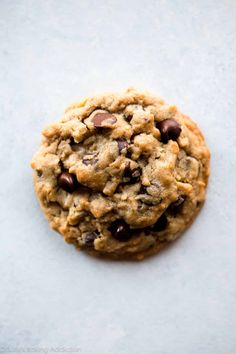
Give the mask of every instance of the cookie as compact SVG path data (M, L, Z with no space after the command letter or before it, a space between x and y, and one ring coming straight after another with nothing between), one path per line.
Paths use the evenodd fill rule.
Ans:
M105 94L91 97L70 106L59 121L48 126L43 132L43 139L40 149L33 158L31 165L35 171L34 176L35 189L42 208L52 228L62 234L65 240L79 248L96 255L102 255L118 258L134 258L141 259L145 256L157 252L165 245L175 240L191 222L197 214L204 200L209 173L209 165L210 155L203 136L197 126L190 118L183 114L173 105L168 105L159 97L129 88L126 92Z

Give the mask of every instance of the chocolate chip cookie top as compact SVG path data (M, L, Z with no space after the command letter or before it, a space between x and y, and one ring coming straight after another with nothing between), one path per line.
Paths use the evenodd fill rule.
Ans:
M202 135L195 123L188 117L180 113L174 105L168 105L158 97L129 88L126 92L118 94L107 94L91 97L69 106L61 120L47 127L43 132L43 139L40 149L33 159L31 164L34 170L35 189L42 208L52 228L60 232L66 241L92 253L118 257L142 258L146 255L156 252L166 244L176 239L196 215L205 198L205 191L209 174L209 165L210 155Z

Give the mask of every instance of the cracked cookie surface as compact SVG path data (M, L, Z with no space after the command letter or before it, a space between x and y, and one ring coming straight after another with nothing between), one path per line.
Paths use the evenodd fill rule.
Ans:
M59 121L47 127L43 132L43 141L31 164L35 171L34 176L35 189L42 208L52 228L61 233L66 241L95 254L106 255L117 258L140 258L158 251L166 244L176 239L194 218L204 201L209 171L210 154L203 137L195 123L188 117L180 113L175 106L167 104L158 97L129 88L126 92L105 94L91 97L70 106Z

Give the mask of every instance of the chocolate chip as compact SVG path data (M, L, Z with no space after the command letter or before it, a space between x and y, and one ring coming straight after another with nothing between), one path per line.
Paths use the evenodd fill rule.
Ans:
M94 241L98 236L99 235L95 232L88 232L85 234L84 241L87 247L88 246L92 246L94 242Z
M169 211L174 215L175 215L181 212L181 210L182 210L185 199L184 197L180 196L178 199L169 206L168 211Z
M71 137L69 143L70 146L76 145L76 143L73 137Z
M117 141L119 152L120 153L123 151L121 150L127 149L129 145L127 141L122 139L121 139L117 140Z
M153 230L156 231L164 231L162 230L166 229L168 222L167 218L166 218L165 214L162 214L155 224L154 223Z
M101 124L104 123L102 122L107 121L108 124L115 124L117 120L117 118L113 115L109 113L98 113L93 116L92 121L95 127L98 128L106 126Z
M130 183L137 183L140 179L140 175L141 177L142 171L140 167L139 167L133 170L131 170L130 165L130 161L126 162L126 166L124 170L123 177L128 178Z
M147 188L145 186L141 185L139 192L139 194L149 194L147 192Z
M75 175L68 172L64 172L60 174L58 178L58 183L60 187L61 188L66 191L70 193L72 193L77 187L78 186L78 182Z
M163 143L167 143L169 141L167 140L172 140L176 141L179 136L181 132L181 128L179 123L176 120L172 119L167 119L157 123L156 127L160 130L161 136L161 140Z
M126 161L125 163L125 167L123 172L123 176L125 177L129 177L131 172L130 163L130 161Z
M111 225L108 230L109 230L114 238L120 241L126 241L130 239L132 235L131 231L128 224L123 220L121 219L117 220L115 220Z
M131 115L125 115L124 117L127 122L130 122L132 120L133 116Z
M131 159L132 157L132 149L129 147L126 154L126 157Z

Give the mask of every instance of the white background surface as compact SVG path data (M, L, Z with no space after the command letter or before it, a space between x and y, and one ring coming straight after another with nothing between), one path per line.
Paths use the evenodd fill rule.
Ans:
M1 49L0 66L0 180L0 234L0 346L3 352L14 348L23 353L24 348L63 348L78 347L81 354L233 354L236 350L236 213L236 190L235 186L236 158L236 111L235 106L236 58L236 4L234 0L158 1L125 0L115 1L75 1L16 1L0 0L0 43ZM130 85L157 93L171 103L176 103L181 110L195 119L203 131L212 153L211 174L207 203L197 220L181 239L157 256L139 263L99 261L76 251L73 247L66 245L56 233L50 230L35 198L29 161L39 145L41 131L44 126L60 117L65 107L77 98L103 91L126 89Z

